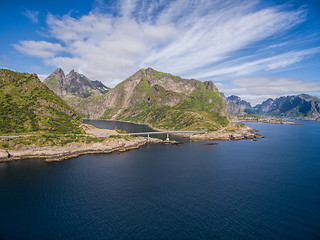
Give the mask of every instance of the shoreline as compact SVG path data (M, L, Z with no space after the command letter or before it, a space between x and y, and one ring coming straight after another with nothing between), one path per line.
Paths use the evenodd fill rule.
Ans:
M33 145L21 145L14 149L0 149L0 163L28 159L42 159L46 162L56 162L65 160L88 154L105 154L115 152L123 152L135 149L138 149L142 146L149 144L160 144L158 143L166 144L177 145L182 143L175 141L166 141L156 138L149 138L149 142L146 137L136 137L128 139L123 138L113 139L106 139L102 142L87 143L81 142L72 142L65 145L61 145L51 146L47 145L43 146ZM233 124L214 132L210 132L203 134L194 134L190 136L189 134L172 134L196 141L221 140L225 141L232 140L242 140L251 139L256 140L264 137L257 133L259 131L245 125L239 127Z
M222 129L213 132L209 132L205 134L197 134L191 135L191 139L189 134L171 134L174 135L179 136L185 138L189 138L192 140L200 141L215 140L222 140L226 141L231 140L242 140L251 139L255 140L260 138L264 138L263 136L255 132L259 132L259 130L254 129L246 125L231 132L224 132L224 129L229 127L233 124L241 123L243 121L230 121L230 124L226 127ZM126 123L145 125L156 131L169 131L171 130L156 128L147 123L139 123L127 121L123 121L103 119L99 119L97 120L108 121L116 121ZM90 120L95 121L94 119L87 119L85 120ZM297 124L293 122L292 124L296 125ZM286 122L290 124L292 123L290 122ZM265 123L269 123L271 122L267 122Z
M209 132L204 134L196 134L191 136L191 140L201 141L216 140L230 141L231 140L247 140L251 139L255 141L260 138L264 138L263 136L256 132L259 132L259 130L254 129L246 125L243 126L234 130L229 131L225 129L213 132ZM180 135L183 137L188 137L185 135Z
M242 120L241 119L234 121L236 120L230 121L234 123L247 122L259 122L263 123L278 124L283 124L294 125L298 125L297 123L284 120L261 120L263 119L259 120L247 119Z
M11 150L0 149L0 163L14 161L18 160L33 159L42 159L46 162L56 162L88 154L96 154L103 153L103 154L115 152L123 152L131 150L140 148L142 146L149 144L163 143L166 144L175 144L175 141L166 142L159 139L151 138L148 140L142 137L138 137L129 140L123 139L118 139L108 140L101 143L92 143L88 144L82 143L70 143L64 146L23 146L21 149Z

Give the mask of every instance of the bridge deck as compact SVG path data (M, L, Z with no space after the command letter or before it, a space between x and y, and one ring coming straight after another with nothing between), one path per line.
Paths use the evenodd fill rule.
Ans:
M76 134L78 136L88 136L105 137L121 135L129 135L133 136L140 135L145 135L164 134L204 134L208 132L202 131L161 131L159 132L144 132L132 133L114 134ZM46 135L44 134L30 134L28 135L8 135L0 136L0 138L13 138L22 137L39 136ZM71 136L76 135L74 134L49 134L47 135L64 136Z
M117 134L120 135L145 135L162 134L204 134L208 132L205 131L161 131L157 132L145 132L133 133Z

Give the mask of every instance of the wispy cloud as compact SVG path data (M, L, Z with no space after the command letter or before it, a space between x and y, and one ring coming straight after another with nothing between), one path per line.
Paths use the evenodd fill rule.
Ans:
M53 58L59 53L63 52L64 48L58 43L53 43L45 41L22 41L18 44L14 44L15 49L25 54L36 57L41 58L45 60Z
M241 58L220 64L213 67L211 69L205 70L200 73L195 75L195 77L202 78L214 76L224 76L227 78L232 78L251 74L256 72L272 70L284 68L301 61L306 57L320 52L320 47L316 47L299 51L292 51L276 55L269 57L260 58L260 60L257 56L258 60L249 60L248 58L244 59ZM255 56L251 56L250 59L254 58Z
M39 12L37 11L32 11L27 9L21 13L23 14L23 15L30 19L33 23L37 23L38 21Z
M240 5L234 1L207 1L203 0L189 1L182 0L168 1L148 1L124 0L118 2L116 14L111 13L105 14L100 11L94 10L87 15L77 18L67 15L60 17L49 14L47 18L48 30L53 40L45 42L22 41L14 47L20 52L41 58L48 64L61 67L67 71L73 68L85 74L90 78L104 81L107 85L112 86L131 74L139 68L150 66L159 70L188 77L207 78L222 76L240 76L262 70L270 70L286 67L300 61L306 56L317 52L318 48L284 52L270 56L260 55L248 58L252 53L244 50L257 43L285 32L305 20L305 14L302 10L287 11L276 6L265 8L260 7L259 1L244 2ZM280 38L279 42L271 42L270 46L283 44ZM104 4L100 0L96 0L97 5Z

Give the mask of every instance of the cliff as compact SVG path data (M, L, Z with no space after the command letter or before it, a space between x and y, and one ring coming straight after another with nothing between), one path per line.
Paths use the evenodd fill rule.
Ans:
M69 74L65 75L62 69L58 68L50 75L44 80L44 84L62 98L67 99L73 96L74 97L85 98L90 96L94 96L101 95L107 93L110 89L103 84L99 81L93 81L88 79L87 77L72 70Z

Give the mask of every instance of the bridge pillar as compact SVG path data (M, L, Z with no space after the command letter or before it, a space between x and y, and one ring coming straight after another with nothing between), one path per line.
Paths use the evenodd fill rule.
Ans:
M189 139L191 143L191 141L192 133L189 133Z
M167 133L166 141L170 141L169 137L169 133Z
M150 137L148 133L147 138L148 143L150 141Z

